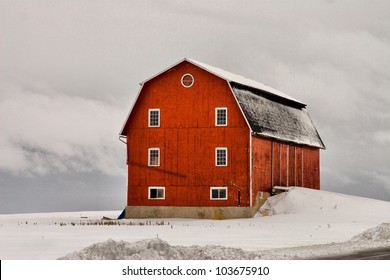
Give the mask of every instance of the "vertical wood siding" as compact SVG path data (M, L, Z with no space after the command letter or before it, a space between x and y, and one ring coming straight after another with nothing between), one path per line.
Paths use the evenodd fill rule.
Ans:
M253 181L253 198L254 200L260 191L271 192L272 186L300 186L315 189L320 189L320 149L286 143L282 143L278 141L271 139L259 137L252 137L252 146L253 153L252 157Z
M129 118L127 133L128 165L128 206L239 206L249 206L249 129L226 81L215 76L187 62L183 62L175 67L145 83ZM215 107L228 107L228 125L216 127L215 122ZM215 166L215 151L217 147L228 147L228 166ZM165 186L165 200L148 200L148 186ZM228 200L210 200L210 187L228 187ZM148 128L148 111L151 107L160 109L160 127ZM148 148L160 148L160 167L148 167ZM193 74L195 82L191 88L184 88L181 84L181 77L187 73Z

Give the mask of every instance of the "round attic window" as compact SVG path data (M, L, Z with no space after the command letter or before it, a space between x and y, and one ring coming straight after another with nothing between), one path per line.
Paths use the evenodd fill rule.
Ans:
M191 87L194 83L194 79L192 75L187 73L188 74L184 74L181 79L181 83L183 86L183 87L187 88Z

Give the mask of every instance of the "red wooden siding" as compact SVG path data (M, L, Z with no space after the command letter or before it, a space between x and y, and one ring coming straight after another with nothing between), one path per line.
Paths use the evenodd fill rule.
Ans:
M249 206L249 129L233 95L226 81L199 68L187 62L184 62L145 83L130 116L127 127L128 169L128 206L239 206ZM215 166L215 151L217 147L228 147L228 166L224 167ZM215 107L228 107L228 125L216 127L215 122ZM165 186L165 200L154 200L148 199L148 186ZM210 200L210 187L228 187L228 200ZM160 127L148 128L148 109L160 108ZM160 148L160 167L148 167L148 148ZM193 75L195 81L193 86L185 89L181 84L181 77L186 73ZM238 199L240 191L240 202Z
M320 189L320 166L319 149L305 146L299 146L292 144L279 142L271 139L259 137L252 137L252 173L253 195L254 200L260 191L271 192L272 186L301 186L316 189Z
M295 162L296 147L294 146L289 146L288 163L288 178L287 185L297 186L296 185L296 165L295 167L296 161Z
M310 147L305 147L303 151L303 186L309 188L320 189L320 163L319 165L320 158L319 149L309 148Z
M285 186L289 185L288 184L288 159L287 154L288 156L288 151L289 145L285 144L280 144L280 185Z
M272 149L273 142L271 139L252 137L252 171L252 177L253 195L255 198L259 191L270 192L271 188L271 185L276 184L273 182L273 178L279 178L279 168L275 169L276 173L272 173L272 160L273 156Z

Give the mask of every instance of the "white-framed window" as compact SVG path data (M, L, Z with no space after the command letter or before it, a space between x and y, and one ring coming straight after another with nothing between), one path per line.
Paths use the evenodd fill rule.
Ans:
M210 200L227 200L227 187L211 187L210 190Z
M149 186L148 189L148 199L157 199L164 200L165 198L165 187L159 186Z
M184 74L181 79L181 83L183 87L187 88L191 87L194 83L194 78L191 74L187 73L188 74Z
M216 166L227 166L228 164L228 150L226 147L222 147L220 148L216 148L215 151L215 162Z
M149 109L148 114L148 126L151 127L159 127L160 125L160 109Z
M222 107L215 109L215 125L218 126L227 126L228 119L228 112L226 107L220 108Z
M158 148L149 148L148 151L148 166L160 166L160 149Z

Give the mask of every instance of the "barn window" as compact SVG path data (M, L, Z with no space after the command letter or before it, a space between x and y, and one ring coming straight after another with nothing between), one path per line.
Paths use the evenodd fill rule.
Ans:
M148 199L165 199L165 187L162 187L152 186L148 188Z
M227 108L216 108L215 115L215 125L218 126L227 126Z
M194 77L190 74L186 73L188 74L184 74L181 79L181 83L183 86L183 87L187 88L191 87L194 83Z
M160 109L149 109L149 115L148 119L149 127L159 127L160 125Z
M227 166L227 159L228 153L227 148L216 148L215 157L216 166Z
M149 149L148 150L148 165L151 166L160 166L160 149L158 148L151 148Z
M227 200L227 187L211 187L210 190L210 199L213 200Z

